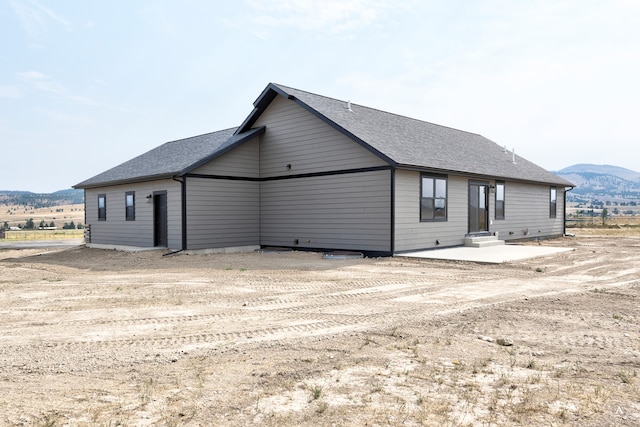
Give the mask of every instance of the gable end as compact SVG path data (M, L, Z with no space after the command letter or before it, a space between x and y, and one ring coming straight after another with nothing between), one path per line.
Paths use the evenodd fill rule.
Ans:
M286 92L281 88L271 82L256 100L253 104L255 108L236 131L236 135L246 131L253 125L264 112L274 99L279 95L294 102L330 126L358 144L387 163L392 167L396 167L396 162L392 159L353 134L298 98Z
M217 151L211 155L202 159L179 172L178 175L181 176L188 174L194 170L216 158L232 150L240 145L256 136L263 134L266 129L265 125L251 130L240 134L236 133L230 138L227 146Z

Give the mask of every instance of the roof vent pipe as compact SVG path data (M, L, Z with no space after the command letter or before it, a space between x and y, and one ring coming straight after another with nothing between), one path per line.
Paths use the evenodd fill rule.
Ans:
M353 111L351 107L351 101L349 100L347 101L347 105L346 109L349 111Z
M512 161L515 165L516 163L515 148L513 148L512 151Z

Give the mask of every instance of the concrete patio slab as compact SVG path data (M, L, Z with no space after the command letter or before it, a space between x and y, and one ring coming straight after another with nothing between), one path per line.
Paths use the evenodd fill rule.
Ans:
M529 246L511 244L479 248L465 247L459 247L429 250L398 254L393 255L395 256L442 260L448 260L465 261L481 263L498 264L513 261L545 256L549 256L574 250L573 248L534 246Z

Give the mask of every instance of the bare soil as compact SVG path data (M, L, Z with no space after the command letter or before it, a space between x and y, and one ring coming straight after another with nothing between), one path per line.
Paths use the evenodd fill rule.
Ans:
M633 426L640 425L640 236L605 236L579 230L576 237L547 241L542 244L575 247L574 252L495 266L403 258L324 260L320 254L298 252L163 256L161 251L130 253L73 247L0 250L0 425L73 426L337 425L510 426L514 425Z

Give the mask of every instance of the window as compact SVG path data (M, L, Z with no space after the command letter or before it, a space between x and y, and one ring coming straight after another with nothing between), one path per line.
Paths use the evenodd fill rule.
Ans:
M421 194L420 221L446 221L447 217L447 179L443 177L427 176L421 176Z
M98 220L105 221L106 219L106 195L104 194L99 194L98 197Z
M132 192L126 192L125 195L125 206L126 220L129 221L134 221L135 219L135 192L131 191Z
M499 220L500 219L505 219L505 182L496 182L495 187L495 219Z
M550 190L550 218L556 218L557 212L557 188L555 187L551 187Z

